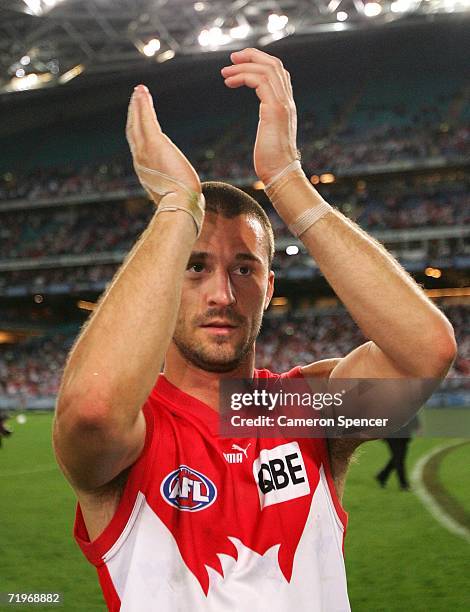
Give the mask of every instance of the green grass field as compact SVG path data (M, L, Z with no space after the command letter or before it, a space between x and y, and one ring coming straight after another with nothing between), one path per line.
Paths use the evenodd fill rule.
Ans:
M372 477L387 459L387 448L383 442L365 443L350 471L344 503L349 515L349 525L346 543L346 559L351 604L354 611L371 611L456 612L470 610L469 575L470 544L445 530L428 512L414 494L399 491L397 483L392 477L387 489L381 490ZM84 558L72 538L74 495L55 466L50 443L51 414L29 416L24 426L12 421L14 436L6 440L0 454L0 592L26 591L63 592L65 604L59 609L85 612L105 609L94 570ZM447 454L440 467L438 476L449 493L470 512L470 443ZM444 440L418 439L412 443L409 460L410 470L415 460ZM57 607L35 607L21 606L21 609L57 610ZM4 610L20 607L0 606Z

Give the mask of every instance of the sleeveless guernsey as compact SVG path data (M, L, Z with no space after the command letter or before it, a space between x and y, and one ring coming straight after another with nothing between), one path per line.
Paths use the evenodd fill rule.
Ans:
M123 494L114 517L101 535L91 543L78 504L74 535L85 556L96 568L109 611L142 612L291 612L344 612L350 610L343 555L343 547L347 517L338 500L331 475L326 439L256 438L231 439L218 436L218 413L207 405L180 390L161 375L143 408L147 427L145 445L140 457L131 468ZM282 375L263 370L254 371L257 378L301 377L300 366Z

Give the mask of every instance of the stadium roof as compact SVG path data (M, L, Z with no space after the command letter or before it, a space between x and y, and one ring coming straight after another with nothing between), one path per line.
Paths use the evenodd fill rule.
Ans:
M198 55L250 46L260 47L285 38L329 32L345 32L366 28L433 20L437 18L458 16L470 8L470 0L225 0L204 1L184 0L0 0L0 93L29 90L63 84L82 74L130 71L146 62L166 62L178 57Z

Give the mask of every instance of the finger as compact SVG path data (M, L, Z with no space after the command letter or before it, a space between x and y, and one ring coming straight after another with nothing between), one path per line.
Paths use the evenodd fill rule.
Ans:
M293 97L293 91L291 79L290 73L286 70L284 70L286 77L289 90L291 97Z
M131 131L135 122L134 109L134 92L133 92L129 101L127 116L126 127L126 135L128 135Z
M141 128L143 134L146 139L150 140L162 131L157 118L153 103L152 97L147 87L140 85L136 88L135 97L135 102L136 112Z
M261 102L273 105L279 105L280 101L270 81L265 75L256 73L243 72L225 79L226 86L230 88L237 88L242 86L246 86L252 89L255 89L257 95Z
M283 64L280 59L274 56L268 54L258 49L254 48L246 48L232 53L231 53L230 57L233 63L251 62L255 62L263 64L267 64L273 66L278 66Z
M254 62L270 66L276 69L280 75L286 87L287 91L289 90L286 75L282 61L278 58L256 48L246 48L242 50L233 52L230 57L233 63L236 64L247 62Z
M128 109L128 113L126 127L126 135L133 157L136 152L137 144L142 143L143 135L140 126L140 121L138 108L136 104L136 90L132 94Z
M226 79L231 78L242 73L252 73L267 77L269 80L277 97L279 102L285 103L288 96L288 92L282 79L277 71L271 67L264 65L252 63L243 63L225 67L221 70L222 76Z

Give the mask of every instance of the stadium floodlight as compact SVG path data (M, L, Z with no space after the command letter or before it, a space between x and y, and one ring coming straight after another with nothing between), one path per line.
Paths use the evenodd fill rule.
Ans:
M35 88L38 83L39 78L36 73L31 73L26 76L20 77L20 81L17 84L17 90L24 90L31 89Z
M156 59L158 63L163 63L169 60L174 58L176 54L174 50L170 49L158 55Z
M44 15L53 9L64 0L23 0L23 1L27 8L26 11L28 13L36 16L40 16Z
M442 10L447 13L459 12L466 11L470 8L470 0L442 0Z
M198 37L198 41L200 45L200 46L204 47L209 46L210 43L209 30L205 29L203 29L200 33Z
M364 6L364 14L368 17L372 18L378 16L382 11L382 7L379 3L375 2L367 2Z
M230 35L232 39L239 40L246 39L250 33L251 29L250 25L247 22L246 24L242 24L238 26L236 26L230 29Z
M24 2L29 10L28 12L29 12L34 15L38 15L42 14L41 0L24 0Z
M273 13L269 15L268 20L267 28L269 32L273 34L284 29L287 24L289 20L286 15L280 15Z
M214 26L209 29L205 29L201 31L198 37L198 41L201 47L217 47L226 44L232 40L230 36L224 33L219 26Z
M61 85L67 83L73 79L78 76L83 72L85 68L83 64L79 64L77 65L66 72L59 76L58 81Z
M3 91L9 93L29 90L38 89L51 84L53 78L50 73L37 74L35 73L31 73L21 77L14 77L3 87Z
M160 50L161 46L161 44L159 40L155 38L153 38L144 45L142 51L147 57L153 57L156 53L156 52Z
M40 74L47 69L54 74L50 84L58 84L58 74L84 61L90 73L132 69L136 64L148 61L162 62L172 58L165 51L174 50L178 58L219 51L222 48L239 48L243 44L264 46L293 35L309 36L387 26L393 22L397 25L440 19L470 11L470 0L298 0L294 1L254 0L181 0L177 3L166 0L144 0L140 2L113 2L109 0L72 0L0 0L0 5L11 6L2 16L1 33L3 68L0 77L0 96L18 68L25 68L25 74L33 72ZM148 41L153 36L159 39L162 47L154 50ZM60 69L46 67L53 56L60 62ZM21 40L27 41L28 47L21 46ZM175 14L174 4L178 4L178 14ZM121 5L126 7L125 11L119 10Z
M290 245L288 246L287 246L285 251L287 255L291 256L296 255L299 253L299 247L296 245Z
M420 0L394 0L390 5L390 9L392 13L405 13L416 10Z

